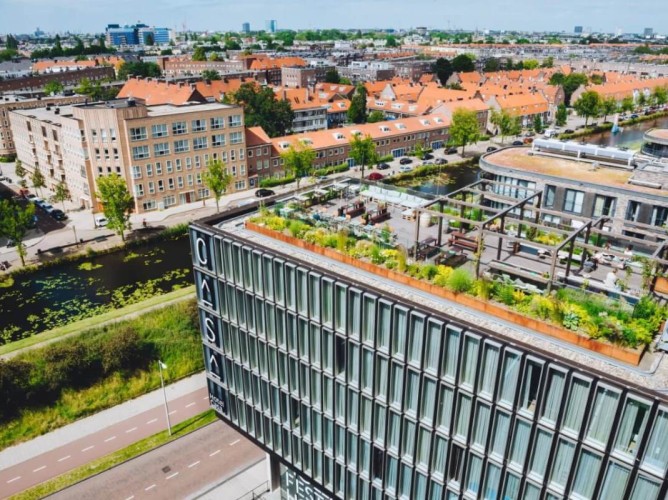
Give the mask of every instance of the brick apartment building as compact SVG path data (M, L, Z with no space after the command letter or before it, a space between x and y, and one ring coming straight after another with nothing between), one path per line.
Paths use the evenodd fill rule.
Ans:
M49 106L56 106L80 103L84 102L88 96L62 96L43 98L24 98L13 95L0 96L0 157L10 157L16 154L16 151L9 121L9 112L13 110L24 109L31 109Z
M229 192L247 189L246 152L243 113L240 107L213 103L198 103L179 106L169 104L149 106L129 98L106 102L9 112L18 157L29 171L39 168L47 179L47 186L51 188L62 180L67 183L73 199L85 207L99 208L95 200L96 178L114 173L123 177L135 199L135 211L139 213L206 199L211 195L202 180L202 174L209 159L221 159L234 179Z
M335 68L332 66L319 65L321 66L310 66L306 67L296 66L283 66L281 69L281 84L283 87L296 88L304 88L315 85L317 83L324 82L327 72Z
M79 84L83 79L87 79L93 82L106 79L115 79L115 71L113 67L109 66L100 66L98 67L85 68L74 71L64 71L53 73L43 74L24 77L7 79L0 81L0 92L11 92L27 90L41 89L46 84L52 81L61 83L65 86L74 86Z

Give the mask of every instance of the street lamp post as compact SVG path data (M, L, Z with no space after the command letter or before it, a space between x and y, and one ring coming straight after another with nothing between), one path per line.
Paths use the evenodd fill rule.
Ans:
M72 228L74 233L75 244L78 246L79 242L78 241L76 230L76 228L73 224Z
M170 436L172 435L170 419L169 415L167 399L165 387L163 374L162 370L168 367L162 361L158 360L159 372L160 374L161 384L163 392L164 404L168 430Z

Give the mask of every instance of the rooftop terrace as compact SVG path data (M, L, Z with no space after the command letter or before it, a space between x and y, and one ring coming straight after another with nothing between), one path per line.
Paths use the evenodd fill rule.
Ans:
M655 267L668 265L662 243L629 253L626 239L606 231L606 219L585 222L580 229L547 228L536 220L540 210L535 204L542 192L528 192L526 197L505 210L492 209L483 203L491 182L481 181L445 197L424 197L405 191L349 179L311 187L293 195L274 199L239 225L239 220L221 223L219 227L294 255L297 240L300 255L318 253L310 258L329 269L351 266L379 275L371 281L395 291L399 281L409 294L412 287L421 300L426 293L448 311L463 297L475 296L479 303L495 303L513 313L500 316L484 307L469 304L464 314L460 306L457 313L476 317L474 324L492 323L495 330L552 352L556 346L565 357L608 370L613 367L644 386L668 388L668 367L661 364L663 353L656 351L660 320L665 317L664 298L654 290ZM639 307L647 307L642 323L632 318ZM611 354L611 345L620 346L621 355ZM342 270L345 275L363 275L360 271ZM549 324L545 332L539 324Z

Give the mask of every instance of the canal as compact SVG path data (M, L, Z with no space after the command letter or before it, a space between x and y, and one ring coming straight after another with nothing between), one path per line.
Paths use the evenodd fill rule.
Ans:
M598 144L610 146L625 147L634 150L640 150L643 140L643 136L646 131L652 128L668 128L668 117L662 117L657 119L638 123L633 125L625 125L620 133L613 134L609 131L595 134L582 138L587 142L594 144Z

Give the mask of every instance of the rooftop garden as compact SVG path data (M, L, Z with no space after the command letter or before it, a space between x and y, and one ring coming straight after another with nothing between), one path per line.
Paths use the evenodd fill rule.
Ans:
M410 277L459 296L467 296L485 303L492 303L525 317L576 333L590 339L606 341L613 345L634 349L643 349L651 343L663 322L668 316L668 308L660 304L649 294L642 296L635 306L631 306L623 298L614 299L582 289L560 288L547 293L535 287L523 290L519 281L483 272L478 280L468 266L452 268L448 266L413 260L409 249L392 245L392 229L386 224L378 231L368 234L353 234L345 230L334 230L325 222L313 219L303 212L295 211L288 217L280 215L281 206L277 206L272 209L262 208L258 214L250 218L248 222L322 248L328 248L356 260L369 263ZM561 235L537 232L533 237L549 239L561 239Z

